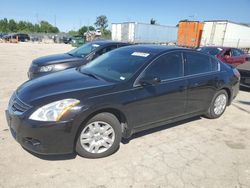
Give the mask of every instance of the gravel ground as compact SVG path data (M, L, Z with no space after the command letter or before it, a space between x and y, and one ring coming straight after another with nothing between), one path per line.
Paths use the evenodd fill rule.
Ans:
M231 106L227 108L226 112L221 118L214 120L210 120L203 118L195 118L140 133L134 136L128 144L122 144L119 150L113 155L107 158L91 160L72 155L43 157L33 155L26 151L11 137L5 118L4 111L11 93L22 83L27 80L27 70L32 59L44 55L65 52L73 48L69 45L49 44L33 44L29 43L11 44L1 44L0 45L0 61L1 65L0 70L0 112L0 187L80 187L104 188L115 187L144 187L148 188L155 187L175 187L238 188L250 188L250 91L241 91Z

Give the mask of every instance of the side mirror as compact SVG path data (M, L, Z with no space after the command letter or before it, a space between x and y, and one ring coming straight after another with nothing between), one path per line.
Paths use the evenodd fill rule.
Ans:
M141 78L139 82L141 86L151 85L155 85L160 83L161 82L160 78L154 77L149 77L151 78L147 77L144 77L146 78Z

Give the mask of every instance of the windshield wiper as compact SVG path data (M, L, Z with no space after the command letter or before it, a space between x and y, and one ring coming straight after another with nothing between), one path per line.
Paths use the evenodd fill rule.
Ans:
M66 53L69 54L67 55L74 56L74 55L70 53Z

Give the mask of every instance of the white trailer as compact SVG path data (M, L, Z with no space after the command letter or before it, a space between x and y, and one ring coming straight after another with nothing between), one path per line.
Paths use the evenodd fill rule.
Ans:
M250 26L242 24L240 24L228 21L205 21L201 40L201 46L216 46L235 47L244 49L249 49L250 47Z
M156 25L142 23L132 22L127 22L123 23L113 23L112 26L112 40L117 41L133 43L155 43L153 44L160 43L168 44L171 43L176 43L177 39L177 32L178 28L174 26L170 26Z

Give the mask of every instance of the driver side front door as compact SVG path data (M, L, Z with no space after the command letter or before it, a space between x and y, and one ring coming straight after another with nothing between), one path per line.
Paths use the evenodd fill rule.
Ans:
M138 79L158 79L159 83L142 85L138 84L134 89L133 94L136 98L133 103L129 105L128 112L129 116L133 116L133 122L131 122L136 130L138 129L146 127L169 120L173 118L179 117L185 113L186 102L187 96L187 81L183 76L184 72L183 67L183 57L181 52L171 52L161 56L153 62L151 64L141 75Z

